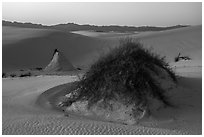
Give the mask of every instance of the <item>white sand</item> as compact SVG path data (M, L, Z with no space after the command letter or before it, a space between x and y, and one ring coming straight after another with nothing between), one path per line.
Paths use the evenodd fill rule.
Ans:
M106 39L106 40L118 42L119 39L123 38L130 37L134 39L138 39L143 43L146 48L153 48L153 51L157 53L162 56L166 56L167 61L170 62L174 61L174 57L176 57L179 53L180 51L181 55L188 56L194 60L200 60L201 62L202 54L202 27L201 25L199 26L194 26L164 31L154 32L141 32L134 34L128 33L124 33L120 35L116 33L103 33L97 32L83 31L79 31L75 32L75 33L96 38ZM112 47L114 46L116 45L112 45Z
M25 28L7 27L3 26L2 29L3 36L2 39L2 63L3 65L2 69L4 72L22 69L27 69L31 68L42 67L42 68L46 67L52 57L53 52L56 48L64 53L65 57L75 66L79 67L83 66L87 67L95 58L104 46L104 40L99 39L70 33L66 33L61 31L55 30L41 29L29 28Z
M87 31L72 31L72 33L77 34L78 34L91 37L105 38L116 37L129 36L127 35L139 34L136 32L130 32L124 33L126 32L122 33L124 32L101 32Z
M202 134L202 100L201 57L202 53L201 51L202 47L201 40L201 26L186 28L164 32L159 32L146 36L142 36L145 43L156 48L155 50L167 56L168 61L172 62L173 58L180 52L185 55L192 57L192 61L184 61L176 63L171 63L177 74L184 77L179 79L179 87L171 92L172 100L179 107L176 109L171 109L169 108L161 110L149 119L145 119L135 126L131 126L88 119L84 117L73 115L66 117L60 112L52 110L50 104L45 104L46 108L36 105L35 103L38 96L49 88L76 80L74 77L58 76L46 76L26 78L3 79L2 87L2 110L3 114L2 119L2 133L5 134ZM76 41L80 41L80 38L85 39L76 45L80 46L84 41L88 41L92 39L77 36L76 39L72 37L72 44ZM28 42L34 44L30 47L36 47L35 43L32 40ZM63 42L69 42L63 37ZM17 47L14 44L13 47ZM89 47L87 51L88 54ZM8 53L13 53L9 51ZM64 46L66 45L60 44Z
M3 39L2 43L4 47L5 46L9 44L15 43L25 39L40 37L42 37L48 35L49 33L53 33L57 31L56 30L46 29L40 29L34 28L36 29L28 28L23 28L7 26L3 26L2 29L2 41Z
M139 125L131 126L107 122L103 122L95 120L88 119L80 116L71 115L70 117L66 117L60 112L52 110L50 105L48 103L46 108L39 106L35 104L37 97L46 90L57 85L69 82L76 80L76 77L62 76L42 76L40 77L23 78L7 79L3 79L3 96L2 100L3 104L3 121L2 128L3 134L201 134L202 130L201 128L202 122L202 114L201 79L197 78L182 78L180 81L180 91L175 92L177 98L174 98L175 102L180 107L177 109L166 109L161 111L151 119L146 120L142 121ZM198 72L191 72L196 74Z
M146 48L153 47L154 51L166 57L168 62L172 62L177 55L178 55L180 51L182 56L188 56L194 60L201 60L202 54L202 26L195 26L160 32L141 32L137 34L127 33L105 33L93 32L85 32L77 34L61 32L56 30L38 29L21 28L11 27L7 27L3 26L2 29L3 36L2 39L3 48L2 49L2 62L3 66L2 68L4 72L12 70L27 69L29 68L42 67L44 68L49 62L52 56L54 48L56 48L63 52L66 57L73 65L81 68L86 67L95 61L100 56L98 55L102 53L109 49L118 45L118 39L126 37L140 38ZM88 35L93 37L82 36L78 34ZM87 34L91 33L91 35Z

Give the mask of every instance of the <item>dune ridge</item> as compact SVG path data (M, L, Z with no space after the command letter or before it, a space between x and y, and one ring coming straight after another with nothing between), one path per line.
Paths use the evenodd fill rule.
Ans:
M128 33L110 33L102 32L102 33L86 31L78 31L74 32L74 33L92 37L97 38L104 39L116 42L118 42L119 39L128 37L131 38L140 40L144 45L144 47L148 48L152 48L155 52L162 56L166 56L167 61L169 62L173 62L175 57L179 54L179 51L182 55L186 55L190 57L194 60L200 60L200 64L201 64L202 52L202 25L198 25L200 26L193 26L181 28L170 30L155 32L150 32L152 31L146 32Z
M28 29L23 28L23 32L20 37L16 34L22 32L22 30L18 28L3 28L3 34L9 31L13 35L11 38L7 35L3 36L2 58L3 66L3 71L7 71L16 70L27 68L44 67L49 63L51 56L52 58L52 53L56 48L64 52L65 57L69 59L71 63L75 66L86 66L91 63L92 63L92 59L96 57L98 53L104 46L104 41L96 38L92 38L76 34L62 32L57 30L37 29ZM18 37L12 42L6 42L14 37Z
M202 26L194 26L170 30L159 32L145 32L134 34L120 34L124 36L122 36L115 34L110 34L113 36L109 37L109 33L105 34L102 36L86 36L67 32L63 32L58 30L39 29L8 27L2 26L3 34L3 46L2 51L3 71L9 71L21 69L26 68L41 67L45 67L50 60L52 53L52 51L56 48L64 52L65 56L69 59L72 64L79 67L86 68L90 66L99 56L98 53L104 53L110 48L112 48L118 45L118 39L122 38L129 37L140 40L146 48L153 48L154 52L166 57L167 62L173 62L175 57L179 54L179 52L183 55L188 56L194 60L198 60L201 65L202 49ZM94 35L101 34L96 32ZM16 34L21 33L21 36Z

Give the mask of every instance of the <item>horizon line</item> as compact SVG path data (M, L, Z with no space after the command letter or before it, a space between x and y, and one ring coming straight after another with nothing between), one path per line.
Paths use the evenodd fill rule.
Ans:
M165 27L180 26L199 26L203 24L192 25L190 24L178 24L166 26L161 26L145 25L136 26L132 25L120 25L116 24L104 25L99 25L86 23L82 24L74 22L59 23L53 24L47 25L49 24L35 23L31 22L27 21L29 22L25 21L27 22L23 21L18 21L14 20L14 21L3 19L1 20L4 21L15 23L13 22L22 23L29 23L39 25L45 26L49 27L57 25L63 25L70 24L83 25L98 26L98 27L109 26L113 26L128 27Z

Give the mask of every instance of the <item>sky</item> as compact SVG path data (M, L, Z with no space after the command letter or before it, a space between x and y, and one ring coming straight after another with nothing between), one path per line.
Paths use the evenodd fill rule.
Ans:
M151 26L171 26L180 24L185 25L198 25L202 24L202 3L200 2L191 3L183 2L178 3L178 2L171 3L167 2L161 3L163 2L126 2L128 3L120 2L114 2L110 3L100 2L93 3L87 2L82 3L82 2L75 3L67 2L43 2L45 3L39 2L40 3L35 2L31 3L31 2L26 3L20 2L2 2L2 19L9 21L30 22L34 23L38 23L46 25L52 25L62 23L75 23L80 24L103 25L113 25L142 26L146 25Z

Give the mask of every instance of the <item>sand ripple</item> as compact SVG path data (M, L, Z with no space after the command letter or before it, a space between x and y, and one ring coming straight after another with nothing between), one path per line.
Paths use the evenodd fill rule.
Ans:
M70 117L65 117L63 113L53 110L48 107L47 108L36 105L35 102L38 96L46 90L52 87L69 82L76 80L72 77L60 77L55 76L51 77L39 77L11 80L13 79L3 79L3 89L2 110L3 114L2 123L2 134L4 135L8 134L15 135L19 134L42 135L52 135L73 134L77 135L80 134L87 135L85 134L104 135L127 135L136 134L141 135L148 134L146 135L155 134L188 134L188 132L173 130L157 128L153 128L140 126L136 126L124 125L115 123L99 121L88 119L73 115L68 116Z

